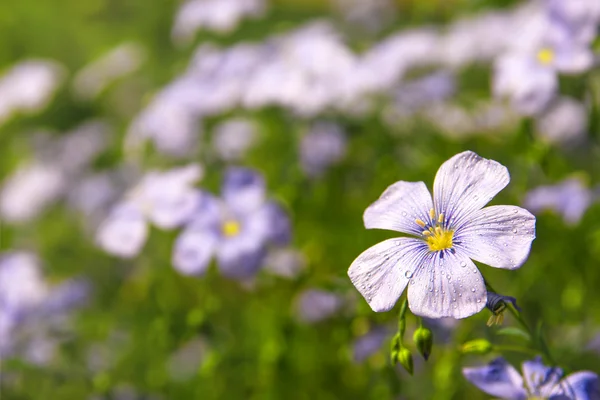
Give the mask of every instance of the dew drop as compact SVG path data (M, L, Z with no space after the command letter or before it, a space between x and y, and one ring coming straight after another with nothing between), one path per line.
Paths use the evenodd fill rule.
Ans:
M477 299L477 303L481 303L481 299Z
M471 290L473 293L477 291L476 290L473 286L473 288L471 288Z
M406 271L405 273L405 277L408 279L412 278L413 274L411 271Z
M461 261L460 264L460 266L464 268L465 266L466 268L467 264L465 261Z
M402 216L406 217L407 215L407 214L404 210L402 213Z
M513 211L516 215L518 213L518 209L514 209Z

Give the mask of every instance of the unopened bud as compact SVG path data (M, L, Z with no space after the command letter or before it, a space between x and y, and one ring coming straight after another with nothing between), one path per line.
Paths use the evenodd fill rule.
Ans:
M504 316L504 312L507 308L507 304L510 303L519 311L521 311L517 305L514 297L500 295L493 292L488 292L487 297L486 307L492 312L492 316L488 319L487 326L500 325L503 323Z
M415 342L416 346L423 358L427 361L431 353L433 344L433 335L431 330L425 327L420 326L414 333L413 336L413 341Z
M492 344L485 339L476 339L471 341L467 342L462 345L461 350L464 353L487 354L492 350Z
M392 353L392 361L395 363L400 363L409 374L413 375L413 365L414 367L412 355L409 349L405 347L401 347L398 351Z

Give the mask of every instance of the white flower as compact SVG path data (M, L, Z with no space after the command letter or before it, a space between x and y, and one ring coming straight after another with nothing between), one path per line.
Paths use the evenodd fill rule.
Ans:
M387 188L380 198L365 210L364 219L366 228L395 230L413 236L386 240L366 250L350 266L348 273L353 283L375 312L390 310L407 286L409 307L414 314L431 318L453 317L464 318L479 312L486 305L487 293L483 278L471 259L499 268L515 269L521 266L529 254L531 243L535 236L535 217L523 208L512 206L492 206L483 208L510 180L507 169L497 162L483 158L472 152L468 151L454 156L440 167L435 178L433 200L424 183L399 181Z

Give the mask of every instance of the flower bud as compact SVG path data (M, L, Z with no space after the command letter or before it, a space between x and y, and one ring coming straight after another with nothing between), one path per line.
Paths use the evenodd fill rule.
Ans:
M487 296L487 300L486 307L492 312L492 316L488 319L487 326L498 325L502 325L504 317L504 312L507 308L507 304L510 303L519 311L522 311L517 305L514 297L500 295L493 292L488 292Z
M414 333L413 339L420 353L426 361L427 361L431 353L432 348L433 344L433 335L431 330L425 327L420 326Z
M471 341L467 342L462 345L461 350L464 353L487 354L492 350L492 344L485 339L476 339Z
M414 367L412 355L409 349L405 347L401 347L398 351L392 351L392 362L395 364L399 362L409 374L413 375L413 365Z

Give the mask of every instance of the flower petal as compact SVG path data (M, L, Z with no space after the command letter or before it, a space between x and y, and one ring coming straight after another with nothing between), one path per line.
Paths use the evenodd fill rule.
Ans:
M131 258L137 255L140 251L146 240L148 233L148 226L140 210L135 206L129 203L121 203L114 208L108 217L100 226L97 232L96 239L99 246L105 251L113 255L123 258Z
M224 276L236 279L246 279L255 275L262 265L266 254L264 238L257 237L250 232L247 234L243 233L234 237L228 238L221 242L217 250L217 258L220 271Z
M429 212L433 207L431 196L426 186L423 182L411 182L399 181L388 187L380 197L366 209L363 216L364 224L367 229L382 229L391 230L421 236L423 228L416 223L416 218L426 222L430 219Z
M472 259L497 268L515 269L521 266L529 255L531 244L535 237L535 217L525 209L514 206L491 206L483 209L472 215L469 221L455 232L454 243Z
M523 362L522 366L523 374L527 386L531 395L544 397L548 397L553 388L555 388L562 377L563 373L560 368L545 366L542 362L541 357L537 356L534 360Z
M201 229L192 227L183 231L176 240L172 256L172 262L174 267L180 272L185 275L200 275L205 272L214 253L219 240L218 234L208 229Z
M588 371L582 371L571 374L561 381L559 387L555 388L550 399L554 400L556 395L568 395L570 399L581 400L600 400L600 380L598 374Z
M387 311L392 308L404 290L409 280L428 253L428 248L425 242L417 239L407 238L394 238L379 243L366 250L356 258L349 268L348 274L353 284L363 296L375 312Z
M429 253L425 259L421 260L421 264L410 283L408 289L408 303L411 310L415 315L431 318L440 318L449 317L460 319L476 314L486 306L487 294L483 278L473 262L465 255L459 251L453 252L446 250Z
M441 165L436 175L434 183L434 203L437 214L444 214L446 222L450 227L459 227L469 215L482 208L500 191L507 185L510 179L508 171L504 166L495 161L482 158L470 150L456 155Z
M463 368L463 374L467 380L483 391L491 395L502 399L519 400L523 400L527 398L527 394L523 387L523 379L515 368L502 358L497 358L488 365L481 367Z
M252 212L258 208L264 203L265 197L265 183L263 177L258 173L252 170L243 168L230 168L226 172L222 187L222 197L234 213L244 215Z

